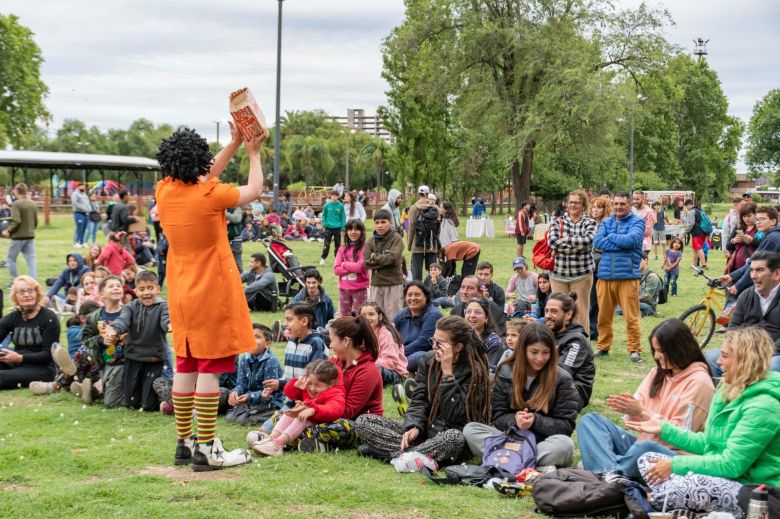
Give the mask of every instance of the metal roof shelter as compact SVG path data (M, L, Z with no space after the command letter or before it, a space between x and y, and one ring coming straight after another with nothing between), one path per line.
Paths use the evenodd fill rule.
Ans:
M16 176L17 170L21 169L24 176L24 181L29 184L28 177L28 169L40 169L49 170L50 186L50 197L54 197L53 175L58 171L62 171L64 180L72 180L70 172L74 170L82 171L81 180L88 183L91 171L98 171L102 181L106 180L106 171L117 171L116 180L120 183L123 172L134 174L137 184L138 195L141 189L141 176L148 171L154 171L156 181L159 170L159 165L156 160L144 157L55 152L18 150L0 150L0 167L9 167L11 171L12 184L16 184Z

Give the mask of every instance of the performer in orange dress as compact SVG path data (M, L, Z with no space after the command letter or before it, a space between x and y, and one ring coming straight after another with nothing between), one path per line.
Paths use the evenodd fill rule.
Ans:
M246 143L250 166L247 184L238 188L220 183L218 177L242 143L241 134L231 123L231 142L213 159L205 139L190 129L179 130L162 142L157 156L163 177L156 187L156 200L161 225L169 243L166 277L168 283L170 316L177 362L173 385L173 401L178 439L174 464L191 464L194 471L214 470L251 462L250 456L243 448L226 452L214 432L219 398L219 374L234 371L236 355L255 348L252 324L236 264L227 239L225 209L242 206L259 197L262 190L262 174L259 152L268 132ZM197 438L193 433L193 407L197 415Z

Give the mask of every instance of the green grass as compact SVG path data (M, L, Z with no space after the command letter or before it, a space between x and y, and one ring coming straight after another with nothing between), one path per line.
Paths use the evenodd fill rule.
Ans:
M397 474L392 467L357 457L353 451L304 456L296 453L272 459L256 459L252 465L205 475L171 466L175 436L172 417L120 409L106 410L100 405L85 407L67 392L37 398L27 389L0 392L0 515L6 517L75 516L84 517L137 516L248 517L535 517L532 498L508 499L492 491L469 487L437 487L416 474ZM625 329L622 317L615 317L616 339L610 357L599 361L594 394L587 411L599 411L619 421L619 416L606 410L605 397L619 391L633 392L653 363L645 340L644 361L637 365L628 361L625 349ZM54 216L50 226L39 228L37 243L39 279L56 276L64 266L65 255L71 251L73 225L70 216ZM679 282L679 296L659 308L659 317L641 319L643 337L664 318L678 315L701 298L707 289L701 279L694 280L687 248ZM483 248L482 257L496 266L496 282L505 287L510 275L516 244L501 231L500 218L496 217L497 237L493 240L478 240ZM248 429L220 421L218 431L228 448L243 447ZM293 248L303 264L316 265L322 248L320 243L292 243ZM323 272L327 291L337 300L337 287L331 257ZM720 252L710 254L710 272L720 272L725 264ZM253 320L269 325L280 313L253 313ZM387 416L398 417L388 390L384 399ZM263 247L255 243L244 246L244 260ZM7 270L0 270L0 283L5 286L10 281ZM282 344L275 344L273 349L282 360ZM661 261L651 261L651 268L660 272ZM20 272L27 270L20 256ZM531 244L526 247L526 257L530 257ZM11 307L6 293L5 309ZM465 235L465 222L461 224L461 234ZM719 335L712 340L719 346Z

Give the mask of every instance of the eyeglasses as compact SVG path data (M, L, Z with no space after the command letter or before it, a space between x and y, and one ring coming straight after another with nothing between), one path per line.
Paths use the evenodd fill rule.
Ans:
M443 341L434 337L431 337L428 342L434 348L450 344L445 341Z
M571 200L567 202L569 203L567 204L572 205L581 205L584 203L581 201L575 201Z
M23 295L34 295L36 294L36 290L34 289L24 289L16 291L16 294Z
M757 222L761 222L762 223L770 221L770 218L766 217L755 217L755 221Z

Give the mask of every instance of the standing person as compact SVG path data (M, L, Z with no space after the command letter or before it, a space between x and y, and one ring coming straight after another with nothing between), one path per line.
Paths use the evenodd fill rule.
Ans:
M215 433L216 417L219 400L219 373L234 373L236 355L254 349L255 343L252 324L236 266L225 233L226 224L225 209L242 206L257 198L261 194L263 181L259 152L267 131L245 143L249 159L248 184L237 188L219 182L218 177L241 144L241 133L231 124L231 142L213 158L205 140L193 130L182 128L163 141L157 156L164 178L157 184L156 197L161 223L169 242L167 272L170 313L177 363L172 392L178 439L175 456L176 464L191 463L194 471L215 470L251 462L251 456L244 450L225 451ZM193 435L193 408L197 415L198 436Z
M523 201L521 204L519 209L516 214L515 232L517 245L516 250L516 256L520 257L524 257L524 246L529 236L531 236L530 213L531 204L527 201Z
M607 356L612 345L613 337L613 322L616 305L620 306L625 317L627 336L627 344L630 360L638 363L641 359L641 337L639 299L640 265L642 258L642 246L645 222L630 212L628 193L616 193L613 200L615 214L603 220L597 231L594 246L602 251L602 258L599 265L597 291L599 307L598 324L598 348L597 357Z
M632 213L644 221L645 225L643 240L643 252L649 253L652 247L652 234L655 223L655 214L652 208L647 205L645 193L642 191L634 191L632 199L633 201Z
M732 200L733 205L728 214L724 218L721 225L722 233L721 232L722 240L722 248L725 252L727 249L728 239L736 229L741 218L740 215L741 209L743 205L743 200L740 196Z
M10 297L16 308L0 320L0 333L3 338L10 335L15 349L0 349L0 389L15 389L22 386L26 386L35 381L53 382L55 375L55 364L52 358L52 346L60 338L60 325L56 314L42 305L43 294L40 286L31 276L20 276L15 278L12 284ZM59 348L60 354L69 359L67 350Z
M574 319L584 327L587 336L589 336L589 306L591 286L593 281L594 263L592 251L597 226L595 221L587 213L587 194L581 190L569 192L567 203L568 211L551 223L548 232L548 243L555 256L555 262L551 276L551 291L564 293L575 292L577 296L577 311Z
M735 221L731 233L723 236L728 258L725 274L742 268L757 249L761 241L755 237L758 232L755 220L757 207L755 203L743 203L736 220Z
M364 223L359 219L349 219L346 224L345 243L338 251L334 266L334 272L339 278L339 311L340 317L351 315L358 315L360 307L367 299L369 280L368 272L364 263L364 251L366 239Z
M403 256L403 240L400 234L393 229L392 216L388 211L381 209L374 214L374 234L367 240L364 252L364 265L371 273L368 300L379 304L391 321L400 310L403 304L403 284L404 278L402 270Z
M455 275L455 265L457 261L462 261L461 272L461 279L474 274L479 260L481 249L478 243L459 240L458 229L459 221L453 205L445 200L442 205L444 212L441 222L439 240L441 254L446 260L443 269L443 276L448 277ZM457 290L458 286L452 287Z
M391 189L388 193L387 202L381 209L386 210L391 214L392 228L402 236L404 233L404 228L402 223L400 210L399 208L403 200L403 196L399 190L395 189Z
M134 216L130 216L127 201L129 197L129 192L123 188L118 191L119 201L111 207L110 227L110 231L115 232L122 232L127 233L129 229L129 225L136 222L138 219Z
M97 230L101 220L102 211L96 193L92 193L89 197L91 210L88 216L87 224L85 234L85 245L87 241L94 246L96 243ZM159 235L157 239L159 243Z
M358 219L362 222L364 222L366 218L366 212L362 204L356 200L353 192L344 192L344 204L347 220L354 219Z
M594 246L593 250L594 268L592 285L590 294L589 317L589 334L592 341L598 341L598 313L599 311L597 293L598 270L602 255L602 251ZM601 195L592 201L590 214L596 223L597 232L603 220L611 215L613 211L613 207L609 195L605 196Z
M279 215L286 213L291 216L291 193L288 191L286 191L279 200L277 205L276 210Z
M18 274L16 260L20 251L24 256L27 264L29 277L34 279L36 275L35 230L38 224L36 208L34 202L28 199L28 188L26 184L20 182L12 189L16 199L11 205L11 221L7 229L3 231L3 235L12 239L8 250L7 259L7 266L12 280L16 278Z
M693 265L697 267L707 268L706 259L703 248L708 236L700 227L701 221L701 211L694 203L691 199L687 199L684 203L685 208L688 212L685 233L691 237L691 247L693 251Z
M422 185L418 188L418 201L410 208L408 242L408 250L412 252L411 264L412 278L422 282L423 262L427 271L431 265L436 262L439 248L440 217L438 208L428 197L430 191L428 186Z
M343 204L339 200L340 195L337 190L333 190L330 195L330 199L325 205L322 212L321 217L324 230L324 240L323 249L319 265L325 265L325 261L329 254L331 240L333 239L335 243L334 248L334 257L341 245L341 234L344 230L346 220L346 216Z
M674 238L671 242L670 248L666 251L664 263L662 267L665 273L664 283L670 288L670 296L677 296L677 280L679 276L679 266L682 259L683 241L679 238Z
M74 247L81 247L87 245L86 230L90 212L92 211L92 206L89 198L86 192L86 185L80 182L71 195L71 201L75 224L74 243Z
M654 202L652 205L653 211L655 215L655 223L653 226L653 233L652 237L654 260L658 261L658 247L663 252L668 244L666 236L665 224L669 223L664 211L660 202Z

